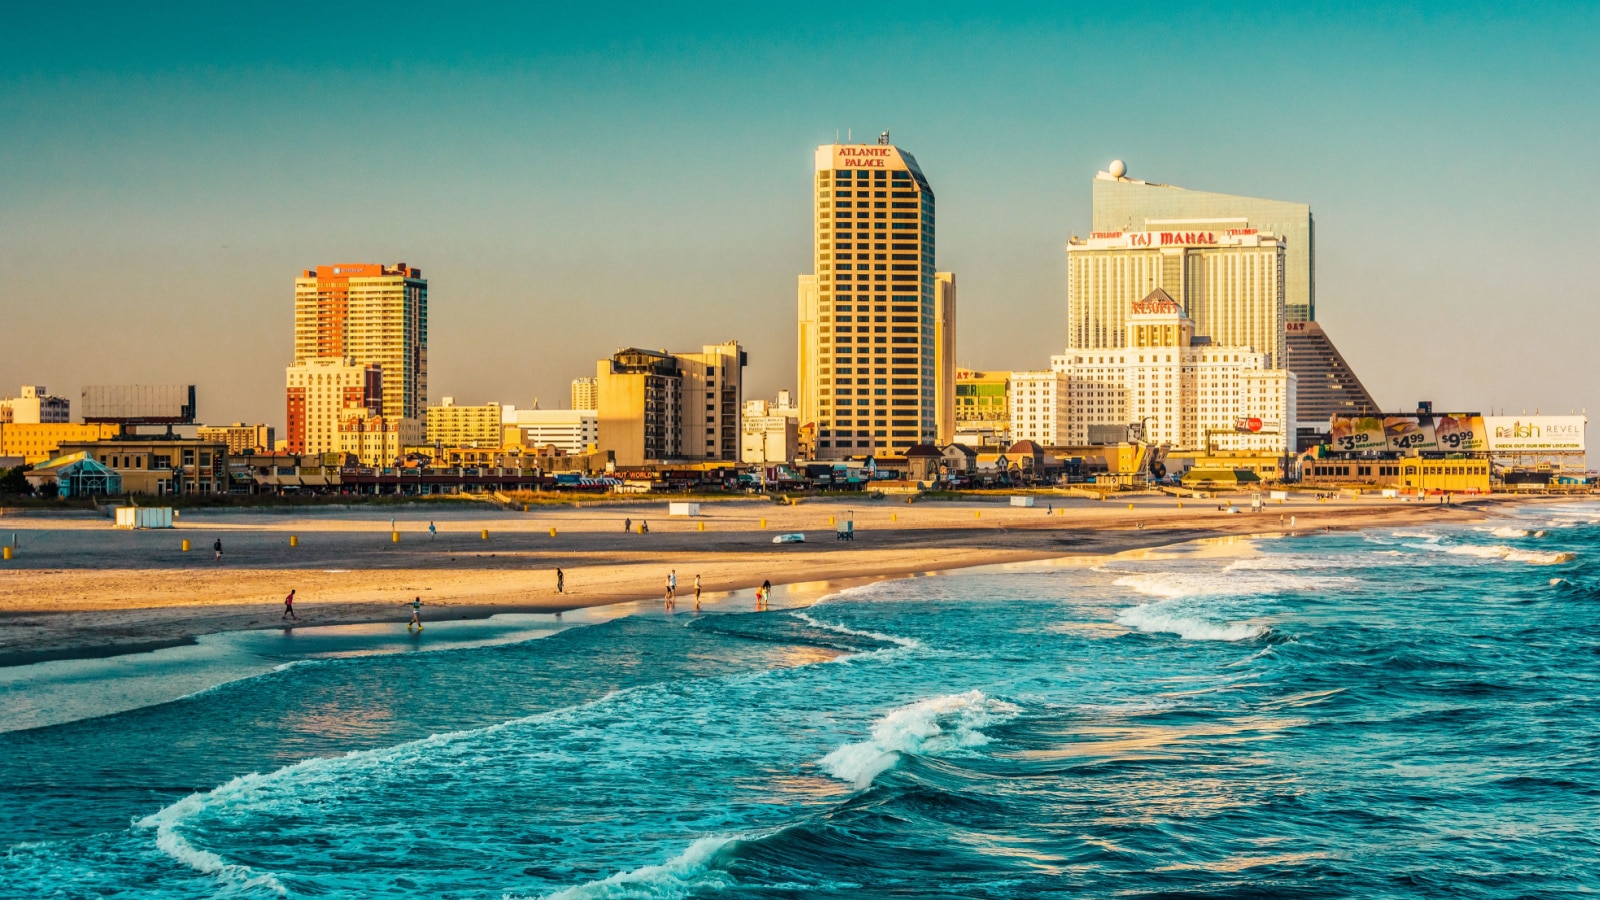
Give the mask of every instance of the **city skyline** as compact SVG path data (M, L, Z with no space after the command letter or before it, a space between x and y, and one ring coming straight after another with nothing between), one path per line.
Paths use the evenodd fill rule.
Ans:
M0 211L0 284L14 337L0 361L0 384L44 384L72 399L85 383L179 382L199 384L201 420L284 423L280 375L291 359L289 273L334 262L408 260L430 276L429 396L561 407L572 380L617 346L698 346L707 332L737 334L751 352L747 396L766 396L795 384L792 276L809 268L808 155L817 144L892 129L940 189L939 270L960 273L963 311L957 363L980 369L1036 369L1066 344L1065 240L1088 234L1093 173L1120 157L1133 177L1193 188L1310 203L1318 222L1318 316L1384 407L1431 399L1446 407L1565 412L1600 396L1600 375L1567 371L1584 348L1582 329L1561 326L1597 292L1584 278L1586 204L1597 177L1583 165L1597 80L1577 38L1595 14L1302 13L1249 21L1155 8L1137 30L1090 13L965 17L837 36L774 14L554 23L548 34L518 42L457 20L423 55L397 66L394 49L340 44L337 12L303 42L287 41L285 23L169 9L140 24L109 10L64 38L12 44L0 66L0 160L14 176ZM867 97L796 79L819 47L845 54L871 45L865 73L905 72L895 91ZM422 123L408 147L366 147L363 137L390 115ZM1161 62L1129 72L1117 55L1152 40ZM62 32L49 12L27 11L14 35ZM1272 78L1271 100L1245 96L1247 77ZM1240 46L1281 45L1240 64ZM1504 110L1491 127L1477 111L1487 103ZM1216 38L1205 51L1185 26ZM1207 64L1225 58L1241 81ZM1184 141L1164 135L1182 116Z

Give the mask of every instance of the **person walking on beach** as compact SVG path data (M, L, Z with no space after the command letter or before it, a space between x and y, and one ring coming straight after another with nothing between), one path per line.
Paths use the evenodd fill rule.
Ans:
M285 609L281 619L286 618L298 621L298 617L295 613L293 605L296 593L295 589L291 589L284 601Z
M668 608L675 605L676 578L675 569L668 572L666 584L666 601Z
M558 594L564 593L564 573L562 569L558 567L556 570L556 589Z
M435 523L432 521L429 522L430 540L436 540L437 531Z
M649 530L648 521L646 520L641 520L640 531L641 534L648 534Z
M701 576L697 573L694 578L694 588L695 608L699 609L702 590L701 580Z
M222 543L219 537L214 543L214 561L218 563L221 561L223 552Z
M625 517L624 530L625 533L631 533L632 529L632 522L631 517Z
M414 626L419 633L423 628L420 618L420 611L422 603L419 595L411 602L412 612L412 616L408 626L408 633Z

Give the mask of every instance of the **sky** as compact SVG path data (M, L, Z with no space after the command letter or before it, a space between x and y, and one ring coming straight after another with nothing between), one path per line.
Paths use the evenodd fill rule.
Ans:
M341 262L408 262L429 279L429 399L566 407L570 381L622 346L686 350L735 338L748 348L747 398L795 387L796 276L810 270L812 150L841 134L872 142L883 129L917 158L938 197L937 264L958 275L958 356L963 366L1040 369L1066 344L1065 239L1088 231L1090 182L1113 158L1126 160L1130 176L1179 186L1310 203L1317 223L1317 316L1381 405L1404 410L1423 398L1453 410L1565 413L1600 403L1593 347L1600 131L1600 7L1592 4L1310 4L654 5L249 3L173 4L21 4L0 35L0 396L35 383L76 401L82 384L196 383L201 420L284 423L284 367L291 362L293 277L304 268Z

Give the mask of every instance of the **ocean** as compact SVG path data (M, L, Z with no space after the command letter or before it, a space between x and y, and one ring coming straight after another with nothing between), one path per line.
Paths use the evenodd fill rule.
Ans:
M656 605L454 633L402 636L403 624L329 633L290 647L280 632L224 637L202 649L12 671L0 698L0 896L37 898L368 897L486 898L1575 897L1600 890L1600 505L1525 506L1489 523L1202 542L1106 559L1004 566L846 587L795 607L755 611L748 596L669 612Z

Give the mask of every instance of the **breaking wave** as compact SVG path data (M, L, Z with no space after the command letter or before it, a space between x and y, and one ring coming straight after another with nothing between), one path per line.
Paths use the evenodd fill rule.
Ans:
M1545 551L1529 550L1500 545L1461 545L1413 544L1407 546L1417 549L1438 551L1454 555L1468 556L1481 559L1500 559L1537 565L1552 565L1570 562L1576 558L1575 553L1560 551Z
M1242 623L1217 622L1199 615L1188 605L1164 602L1142 604L1125 610L1115 619L1116 623L1145 633L1172 633L1186 640L1223 641L1239 641L1255 639L1267 634L1269 630L1266 626Z
M611 898L628 898L632 900L682 900L701 888L722 889L731 886L733 878L715 867L720 857L733 845L745 839L741 836L708 836L697 839L678 855L664 863L644 866L615 874L600 880L578 885L542 896L542 900L607 900Z
M878 775L894 766L904 754L939 756L961 755L988 743L990 739L979 729L1009 721L1022 712L1020 706L973 691L929 698L892 711L873 725L869 740L842 746L821 759L818 764L826 773L859 789L867 788Z

